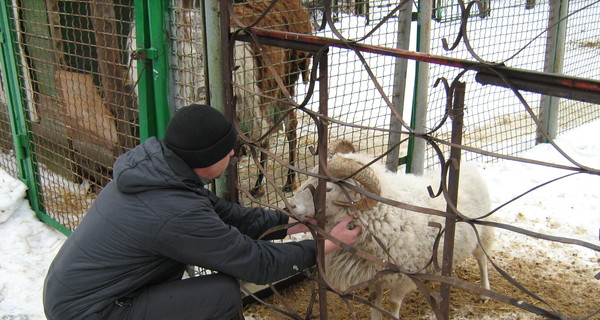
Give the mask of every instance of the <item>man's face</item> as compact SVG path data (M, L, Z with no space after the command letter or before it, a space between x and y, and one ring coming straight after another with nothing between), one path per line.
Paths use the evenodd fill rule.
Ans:
M208 167L204 168L195 168L194 171L200 176L206 179L211 180L215 179L219 177L223 174L227 167L230 161L230 159L234 154L234 150L232 149L229 154L222 159L216 163Z

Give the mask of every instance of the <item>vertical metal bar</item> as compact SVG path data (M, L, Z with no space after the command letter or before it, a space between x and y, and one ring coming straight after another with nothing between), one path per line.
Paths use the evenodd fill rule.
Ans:
M210 87L210 92L216 91L219 98L223 100L223 111L227 118L233 119L235 111L233 108L233 100L232 67L234 57L231 56L232 50L230 50L229 34L230 24L230 13L228 9L229 1L219 1L220 7L220 32L219 34L221 38L220 45L221 72L222 82L217 83L219 88ZM229 169L226 173L223 180L219 180L217 187L222 196L224 196L230 201L235 202L239 202L239 191L235 188L238 178L237 168L231 165Z
M226 0L208 0L204 2L206 7L205 13L206 29L210 31L210 36L205 37L206 40L207 52L205 65L208 70L208 100L211 106L225 113L229 118L231 115L226 106L225 87L231 84L223 77L229 69L227 64L229 59L224 59L224 48L227 48L229 24ZM228 195L228 189L229 175L232 170L231 167L225 174L216 180L214 184L216 194L222 197Z
M398 114L402 116L404 111L404 106L407 78L407 73L408 59L396 58L394 77L394 82L392 102L395 107ZM397 48L407 50L409 49L411 30L412 6L412 2L408 2L400 9L399 18L399 22L397 36ZM399 132L393 132L402 130L402 125L398 119L392 115L390 121L390 130L392 131L389 136L388 145L388 149L400 142L401 136ZM392 172L396 172L399 165L399 147L391 151L387 158L386 163L387 168Z
M328 114L328 60L327 53L324 53L319 63L319 113L326 118ZM319 120L317 126L319 135L318 140L319 174L325 175L324 167L327 163L328 126L328 123L324 120ZM315 194L315 198L316 212L315 216L318 222L318 226L325 229L325 213L326 181L320 178ZM327 319L327 289L323 282L319 281L319 305L320 319ZM318 262L322 265L324 271L324 237L318 235L316 242L318 253Z
M135 24L132 28L135 28L135 39L130 40L136 42L135 46L138 57L136 60L137 77L138 81L137 85L139 128L140 141L143 142L151 136L155 135L156 130L154 123L156 122L154 108L155 105L154 100L152 80L152 64L151 60L146 58L147 53L147 49L151 48L150 38L148 32L148 2L145 0L135 0L134 4ZM138 54L144 52L144 57Z
M548 26L555 25L548 30L548 35L546 45L546 52L544 72L549 73L562 73L564 62L564 53L566 41L567 21L569 19L562 20L568 13L568 0L550 0L550 12L548 22ZM539 116L542 128L546 130L550 138L555 138L557 133L557 126L560 98L546 95L542 95L540 102L540 114ZM544 143L548 142L538 129L536 143Z
M415 90L413 102L413 107L411 123L412 128L418 133L424 133L426 130L429 77L429 63L417 62L416 67L417 79L415 82ZM418 30L417 51L425 53L430 53L432 1L428 0L419 0L418 23ZM407 172L412 172L416 174L423 174L426 143L423 139L413 137L409 142L409 148L411 155L407 160Z
M153 84L156 122L156 136L160 137L164 137L167 125L171 115L174 110L172 110L173 103L170 103L169 97L170 72L169 63L170 49L167 29L168 21L168 0L154 1L156 0L147 0L148 16L148 20L150 32L150 41L153 49L156 54L153 60L151 72Z
M465 82L458 82L454 92L454 99L451 118L452 120L452 135L451 140L454 145L462 145L462 135L464 110ZM443 250L442 275L449 277L452 275L455 228L456 219L454 213L448 204L446 212L453 216L445 219L444 247ZM457 147L453 146L450 151L450 155L448 185L449 200L457 206L459 182L459 178L461 155L461 149ZM447 284L442 283L441 288L441 294L442 298L441 307L441 314L445 319L449 319L450 293L451 286Z
M136 0L134 4L135 13L136 45L139 58L137 62L138 78L138 98L140 126L140 139L143 143L150 136L164 137L167 125L173 111L169 93L170 74L169 63L169 42L167 28L168 21L167 16L168 0L153 1L149 0Z
M223 78L224 70L223 50L222 43L228 43L228 27L222 31L223 20L227 12L227 1L211 0L205 1L206 8L205 13L206 29L210 31L210 36L205 37L207 46L206 65L208 72L208 83L209 93L208 98L211 106L223 112L225 111L225 94L223 88L224 79Z

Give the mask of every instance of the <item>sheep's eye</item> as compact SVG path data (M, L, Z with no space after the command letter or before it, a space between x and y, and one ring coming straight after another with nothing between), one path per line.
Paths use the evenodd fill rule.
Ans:
M334 189L332 187L327 187L326 192L330 192Z

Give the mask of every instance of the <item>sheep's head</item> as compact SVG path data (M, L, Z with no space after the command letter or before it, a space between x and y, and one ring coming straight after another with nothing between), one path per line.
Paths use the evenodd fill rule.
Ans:
M333 154L327 166L330 177L333 181L326 182L326 196L325 205L326 215L331 215L338 211L341 207L346 208L354 208L360 211L371 209L378 202L347 187L348 184L360 187L367 191L376 195L380 195L380 189L379 180L371 168L347 155L339 154ZM314 197L318 183L318 179L314 177L309 177L300 187L290 200L291 209L302 218L314 217L315 213ZM351 144L342 143L342 144L334 144L336 149L341 145L342 147L339 152L355 152ZM318 172L318 166L313 168L312 172Z

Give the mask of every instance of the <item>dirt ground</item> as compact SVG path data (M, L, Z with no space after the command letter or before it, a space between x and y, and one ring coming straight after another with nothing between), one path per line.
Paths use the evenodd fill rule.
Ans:
M530 251L533 256L516 255L505 249L495 253L494 258L495 263L524 286L536 294L561 313L570 317L579 318L590 314L600 308L600 280L595 280L594 275L600 271L600 256L597 252L585 257L578 257L578 251L567 250L550 242L546 249L540 250L539 247L520 248L519 252ZM492 300L484 303L474 294L458 289L451 292L451 319L513 319L517 320L543 319L543 317L527 312L519 308ZM300 283L282 290L281 294L286 301L301 318L306 319L307 310L315 282L310 280L305 280ZM436 319L426 301L419 292L415 291L404 300L401 310L401 319ZM501 276L494 268L490 266L490 278L492 290L527 302L547 310L551 308L521 292ZM289 317L262 305L256 303L245 307L244 314L247 319L291 319ZM348 307L336 294L328 293L328 319L353 319ZM479 280L479 273L475 260L471 258L457 267L453 276L476 284ZM367 306L356 303L351 303L358 319L370 319L370 310ZM547 250L564 250L567 259L557 261L539 253ZM264 301L285 310L284 305L274 295ZM317 315L314 319L318 319L319 306L317 297L310 314ZM366 299L367 294L364 289L356 294ZM600 314L596 314L588 319L600 319ZM429 284L429 288L436 288L433 284Z

